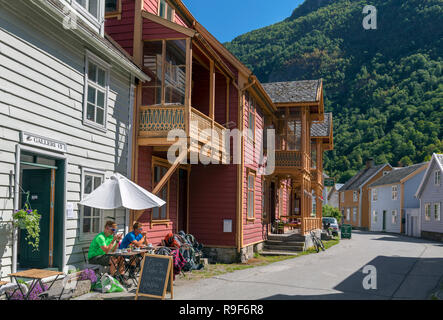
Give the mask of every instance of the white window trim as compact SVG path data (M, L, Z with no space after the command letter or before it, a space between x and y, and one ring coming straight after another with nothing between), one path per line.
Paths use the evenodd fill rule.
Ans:
M373 219L374 223L377 223L378 217L378 213L375 209L373 212Z
M433 203L432 207L431 208L431 218L432 216L435 221L441 221L441 203L437 202L438 203ZM435 218L435 206L438 205L438 219Z
M378 190L376 189L372 189L372 201L375 202L378 200Z
M393 225L397 225L397 219L398 217L397 210L391 210L391 224Z
M162 17L160 14L160 0L157 1L158 6L157 15L162 18L166 20L170 21L174 23L176 22L175 19L175 11L174 7L170 5L170 3L166 0L165 1L166 5L165 10L165 17ZM168 7L170 7L172 11L172 20L168 20L167 17L167 11Z
M424 208L425 211L424 214L425 221L431 221L432 213L432 204L430 203L425 203ZM428 206L429 208L430 214L428 219L427 213L427 210Z
M97 176L101 176L103 180L102 179L102 183L104 183L106 178L105 171L83 167L81 169L81 184L80 188L81 188L80 196L83 201L84 196L84 192L85 178L86 175ZM79 219L80 227L79 226L80 232L80 241L89 241L93 239L97 234L93 233L83 233L83 220L84 206L78 206L80 207L79 211L80 215ZM104 222L103 216L104 210L100 210L99 233L102 231Z
M109 89L110 79L111 65L107 63L86 49L85 60L84 83L83 115L83 124L92 128L105 132L107 131L108 109L109 103L108 99L109 95ZM105 70L106 74L105 94L104 113L104 124L100 125L95 122L91 121L87 119L87 110L88 88L88 74L89 60L100 67Z
M391 199L394 200L398 200L398 185L395 185L391 187ZM394 189L395 187L395 191Z
M357 191L353 191L353 202L357 202L358 200L358 192Z
M438 170L437 169L434 173L434 185L436 186L440 186L441 184L441 172ZM437 180L437 176L439 177L438 182Z
M103 29L105 9L104 2L104 0L98 0L98 16L97 18L92 15L89 11L79 4L78 4L76 0L70 0L71 4L72 7L78 12L80 17L84 18L85 21L91 25L96 28L99 33Z
M347 208L346 211L346 217L347 219L345 220L350 221L351 221L350 210L350 208Z

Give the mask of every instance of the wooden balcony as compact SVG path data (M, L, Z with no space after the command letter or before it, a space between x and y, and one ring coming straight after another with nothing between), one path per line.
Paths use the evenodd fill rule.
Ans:
M139 126L139 145L154 146L169 146L175 143L175 141L167 141L168 134L172 130L183 130L191 141L190 152L195 152L199 153L204 145L208 150L205 155L220 162L226 159L226 149L224 143L224 132L225 128L201 112L191 107L191 111L187 120L187 118L185 106L142 106L140 111ZM208 130L212 130L214 136L208 136Z
M298 173L305 169L309 170L308 167L310 167L310 158L307 154L300 151L289 151L277 150L275 153L275 174L287 174L289 175Z

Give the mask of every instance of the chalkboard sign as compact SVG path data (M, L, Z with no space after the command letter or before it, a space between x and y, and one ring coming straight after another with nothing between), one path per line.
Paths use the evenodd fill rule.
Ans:
M164 299L167 291L171 293L171 298L173 298L173 258L169 256L155 255L151 255L145 254L141 266L140 276L135 299L137 300L139 296L145 296L147 297Z

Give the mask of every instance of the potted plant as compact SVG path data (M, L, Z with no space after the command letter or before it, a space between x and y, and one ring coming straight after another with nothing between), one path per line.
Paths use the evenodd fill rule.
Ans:
M33 251L38 251L39 249L40 226L40 222L41 216L36 209L32 210L26 203L24 208L15 212L13 215L13 223L14 227L24 230L26 230L27 236L26 234L25 240L29 242L27 243L34 248Z

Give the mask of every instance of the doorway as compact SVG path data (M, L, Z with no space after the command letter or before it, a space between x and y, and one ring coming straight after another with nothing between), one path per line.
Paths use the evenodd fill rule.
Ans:
M23 151L20 153L20 187L19 208L25 208L27 204L30 209L35 210L41 215L39 241L38 249L31 246L26 239L27 234L27 230L19 230L18 234L17 253L17 269L44 268L52 268L61 269L63 262L63 244L65 181L65 161Z
M386 217L387 213L384 209L383 211L382 224L382 231L386 231Z
M271 182L270 187L269 199L270 201L270 220L271 226L274 226L274 223L276 219L276 203L275 186L275 182ZM272 228L271 229L272 231Z

